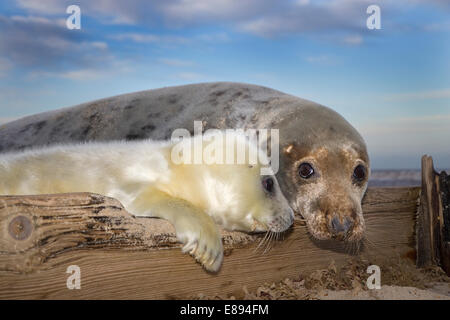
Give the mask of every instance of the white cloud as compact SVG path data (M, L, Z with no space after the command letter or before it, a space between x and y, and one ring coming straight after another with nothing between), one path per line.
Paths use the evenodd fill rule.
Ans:
M55 23L49 19L44 17L30 16L21 16L15 15L10 17L11 21L30 23L48 24L51 25Z
M158 42L160 41L160 37L152 34L148 34L130 33L126 33L124 34L120 34L114 35L110 37L112 39L121 41L126 40L130 40L134 42L143 43L151 43Z
M144 12L140 9L148 7L147 5L137 0L132 0L124 1L120 0L102 1L80 0L75 3L80 6L82 16L87 15L98 18L107 23L130 24L137 22L141 12ZM61 15L68 16L66 13L66 8L70 5L74 4L74 0L47 0L43 1L27 0L16 0L18 6L32 13L37 13L45 15Z
M181 26L188 24L195 24L207 21L212 22L235 21L233 20L241 19L267 11L275 5L279 3L277 0L155 0L146 2L138 0L114 0L104 1L80 0L76 2L81 7L81 13L97 18L106 23L131 24L157 25L161 23L165 23L172 26L176 25ZM44 1L26 0L16 0L18 6L32 13L39 13L45 15L65 15L65 10L67 6L73 4L73 0L48 0Z
M21 66L25 66L29 69L44 69L50 71L63 68L68 64L74 65L80 68L105 62L107 54L107 43L99 41L92 41L87 37L85 33L75 32L68 32L67 28L61 25L58 19L54 20L45 18L29 16L19 16L7 17L0 15L0 56L14 62L15 65Z
M296 0L295 3L300 6L308 5L310 4L310 0Z
M169 36L160 36L152 34L146 33L122 33L124 34L119 34L111 36L110 35L110 39L121 41L132 41L138 43L150 43L171 44L185 44L192 41L185 37L167 35Z
M191 44L195 41L212 42L227 42L231 40L227 33L223 32L218 32L220 33L201 34L189 38L181 36L173 35L158 35L147 33L122 33L110 36L109 38L114 40L121 41L130 41L138 43L150 43L166 45L180 45Z
M337 32L354 33L362 29L361 26L365 26L365 21L366 17L365 10L371 1L367 0L335 0L333 1L320 1L310 2L306 1L294 2L294 5L283 2L284 5L279 5L271 10L265 11L262 15L250 17L240 23L240 30L262 36L272 37L281 34L298 34L324 32ZM355 35L353 35L353 43L350 44L355 44Z
M178 79L185 81L196 81L207 78L206 76L198 73L192 72L182 72L175 75L175 78Z
M160 12L164 15L165 19L171 22L172 24L181 25L188 23L193 23L195 24L201 21L217 22L234 21L247 18L248 17L263 12L263 10L269 6L273 6L276 2L273 0L212 0L173 0L171 1L163 1L159 3L158 8Z
M363 43L363 37L359 35L350 35L352 36L348 36L344 37L343 41L345 44L354 45L359 45Z
M202 34L196 36L196 39L207 42L227 42L231 40L230 36L227 33L223 32L218 32L220 33Z
M77 70L64 72L59 75L59 77L67 79L80 81L81 80L90 80L98 78L104 75L97 70L89 69L80 69L82 70Z
M94 48L95 48L99 49L104 50L108 49L108 44L106 42L98 41L93 41L95 42L90 42L89 45L93 47Z
M123 75L134 70L131 66L130 61L122 60L118 60L114 58L111 58L106 65L96 67L67 70L62 71L58 72L38 71L33 72L29 73L28 78L30 80L35 80L43 78L57 78L70 80L75 81L88 81L102 78L109 77L119 74Z
M109 50L108 42L102 41L93 41L91 37L81 32L69 32L58 19L54 20L50 19L24 16L5 17L0 15L0 76L4 76L12 67L11 60L19 67L26 67L28 74L25 79L36 81L43 77L49 77L67 79L77 81L90 80L108 76L115 73L129 71L129 62L125 60L118 60Z
M272 36L277 33L282 32L288 32L293 30L298 27L297 25L301 24L301 21L297 21L293 24L291 19L285 19L281 17L265 17L261 18L257 18L250 21L246 21L240 24L240 29L243 31L263 36Z
M374 0L332 0L328 1L320 0L291 0L287 1L273 0L156 0L145 2L137 0L114 0L104 1L80 0L76 3L81 7L82 14L94 17L105 23L113 23L158 26L164 25L171 28L198 26L204 24L227 25L242 31L268 37L289 33L296 33L332 31L343 32L353 34L365 26L366 14L366 9ZM413 5L441 9L450 9L450 4L449 0L380 0L379 4L384 12L390 12L382 19L388 19L404 12L404 7ZM65 8L73 2L72 0L48 0L39 2L34 0L17 0L18 5L32 14L39 13L45 16L50 15L65 15ZM354 36L348 39L349 44L359 44L359 39Z
M335 57L330 55L324 54L321 55L311 56L305 58L305 60L308 62L312 64L324 65L328 65L328 66L337 64L338 63L338 59Z
M193 63L195 62L185 60L177 59L161 58L157 60L159 61L159 62L169 66L178 67L188 67L196 65Z
M59 72L50 72L42 71L32 72L28 75L28 79L33 80L38 80L44 78L55 78L66 79L76 81L86 81L98 79L104 77L106 77L109 73L103 70L91 69L78 69L74 70Z
M66 6L63 1L51 0L42 1L24 0L16 0L17 4L21 7L26 9L32 12L51 14L65 13Z

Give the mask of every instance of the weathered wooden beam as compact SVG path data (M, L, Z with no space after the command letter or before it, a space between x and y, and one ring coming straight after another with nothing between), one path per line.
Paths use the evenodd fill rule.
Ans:
M445 172L438 174L434 168L433 159L425 154L422 158L422 184L417 221L417 265L421 267L434 265L441 266L450 276L450 243L449 190L449 179Z
M442 223L440 227L441 243L440 242L441 250L441 265L445 272L450 276L450 176L445 173L446 172L441 172L439 176L439 184L441 201L441 205L440 210Z
M219 273L211 274L206 272L188 256L181 253L171 225L160 219L136 218L125 211L119 202L113 199L93 194L81 193L77 194L26 196L0 196L0 299L149 299L182 298L199 294L220 295L240 293L245 284L251 291L265 282L279 281L287 277L295 277L303 273L327 267L332 259L338 264L344 263L351 253L342 243L331 241L312 241L301 221L296 221L293 229L282 241L278 241L268 253L254 252L263 235L223 232L225 251L224 263ZM363 203L363 208L367 225L367 235L371 245L361 250L385 258L407 255L414 250L414 230L419 188L373 188L368 190ZM81 290L69 290L65 284L69 276L66 272L69 265L78 265L81 271Z
M436 198L437 192L436 177L436 173L433 166L433 162L431 157L424 155L422 158L422 185L420 197L420 205L417 219L417 265L421 267L433 265L438 265L438 251L436 247L436 239L437 231L439 230L438 221L439 209L435 206L439 204Z

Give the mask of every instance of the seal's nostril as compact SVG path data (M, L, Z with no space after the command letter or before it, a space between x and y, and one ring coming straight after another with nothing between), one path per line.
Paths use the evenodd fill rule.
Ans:
M342 233L347 233L349 229L353 226L353 220L348 218L345 218L342 224L340 220L337 216L336 216L331 219L331 225L333 232L337 234Z
M346 229L346 232L352 228L354 224L354 220L350 218L349 219L348 217L344 219L344 225Z
M343 227L340 222L338 217L333 217L331 221L331 226L333 230L335 233L339 233L343 231Z

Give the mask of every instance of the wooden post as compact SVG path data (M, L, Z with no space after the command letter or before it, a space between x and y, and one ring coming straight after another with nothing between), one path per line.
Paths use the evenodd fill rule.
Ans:
M420 267L435 265L442 266L446 273L450 275L450 235L449 231L450 225L449 220L449 179L444 171L439 175L434 168L432 157L425 155L422 158L422 184L417 221L417 265Z
M450 277L450 176L445 173L447 172L441 172L439 176L439 180L441 203L440 211L442 215L442 222L440 231L442 241L441 242L441 265L446 272Z
M332 259L338 266L346 263L351 255L346 245L335 241L312 241L302 221L296 221L293 229L282 241L278 241L268 253L254 252L263 235L223 232L225 255L223 266L218 274L207 273L187 255L182 254L170 224L161 219L137 218L126 212L117 200L93 194L92 193L28 196L0 196L0 299L157 299L186 298L201 294L211 296L241 293L244 285L251 291L266 282L271 283L328 267ZM370 246L362 250L375 257L387 259L400 256L410 256L414 249L414 230L419 188L369 188L362 203ZM79 266L81 274L81 289L68 289L66 284L69 276L66 269L73 265Z

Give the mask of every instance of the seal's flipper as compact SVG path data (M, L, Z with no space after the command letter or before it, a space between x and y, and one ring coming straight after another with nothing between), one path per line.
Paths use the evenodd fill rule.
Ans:
M223 248L221 236L212 218L204 212L190 203L182 199L172 197L166 193L155 190L151 190L140 193L132 203L130 208L132 213L137 216L146 216L157 217L165 219L172 223L175 228L176 234L180 242L184 244L182 251L191 254L197 261L201 263L206 270L214 272L218 271L221 265L223 258Z

